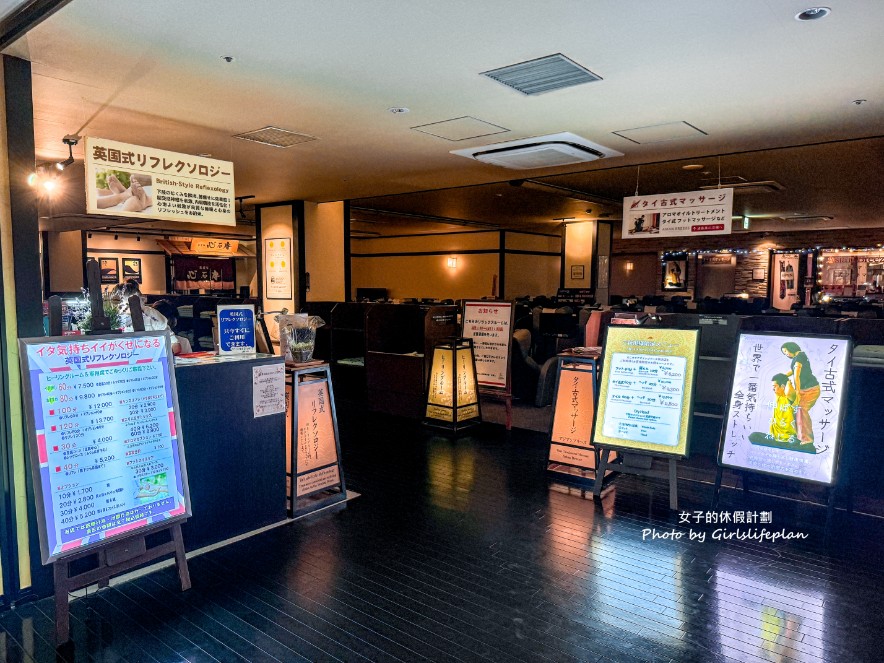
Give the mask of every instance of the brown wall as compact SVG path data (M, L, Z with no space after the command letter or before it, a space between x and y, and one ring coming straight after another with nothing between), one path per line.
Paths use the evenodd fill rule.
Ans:
M660 270L660 259L658 253L641 253L633 254L614 255L611 261L610 289L611 295L643 295L655 292L659 288ZM626 262L633 262L633 268L630 272L626 270Z

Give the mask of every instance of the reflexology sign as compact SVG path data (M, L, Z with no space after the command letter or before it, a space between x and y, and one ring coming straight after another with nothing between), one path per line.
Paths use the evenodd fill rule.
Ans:
M698 341L698 331L673 329L610 327L606 341L602 379L594 438L594 445L646 452L661 455L687 456Z
M696 236L731 234L732 228L733 188L723 188L719 189L638 196L624 198L622 235L624 239L659 237Z
M164 331L128 334L20 339L20 356L43 564L98 546L109 539L186 519L191 513L186 473L169 333Z
M734 375L723 429L719 460L722 466L830 485L834 483L840 447L851 351L850 337L754 332L740 334Z
M88 136L85 140L85 173L87 214L162 219L174 221L236 226L235 210L234 170L231 162L122 143Z

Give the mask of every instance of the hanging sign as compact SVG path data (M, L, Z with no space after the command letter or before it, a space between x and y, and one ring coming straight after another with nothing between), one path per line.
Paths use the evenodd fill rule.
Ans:
M736 362L718 461L723 466L831 485L834 481L840 447L851 351L851 339L847 337L768 333L742 333L739 338Z
M607 334L594 444L643 451L664 455L687 456L698 339L698 331L651 328L610 327Z
M508 390L510 344L512 333L513 305L509 302L468 301L464 303L463 318L463 337L473 339L477 378L480 388L487 388Z
M696 236L731 234L732 223L733 193L732 187L712 190L636 196L624 198L622 235L624 239L659 237Z
M242 354L255 354L255 317L253 305L222 305L217 307L219 355Z
M164 331L117 335L20 339L20 356L43 564L98 546L109 539L160 524L165 525L190 517L190 504L182 440L169 332Z
M236 226L235 211L234 170L231 162L190 155L91 137L85 137L85 173L87 214L163 219L185 222Z
M291 300L293 296L292 259L291 238L265 238L264 243L263 261L265 277L265 285L264 298L269 299Z

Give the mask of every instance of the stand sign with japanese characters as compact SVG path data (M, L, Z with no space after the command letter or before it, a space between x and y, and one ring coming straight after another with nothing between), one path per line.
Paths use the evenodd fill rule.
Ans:
M732 228L733 188L722 188L718 189L628 197L624 198L622 235L624 239L659 237L696 236L731 234Z
M236 225L235 212L234 171L231 162L128 144L95 137L85 137L85 175L87 214L131 217L143 219L160 219L218 225Z
M698 345L698 331L658 328L610 327L606 341L598 409L593 438L594 445L602 450L598 473L606 472L611 450L623 451L620 462L616 467L619 471L654 477L659 475L652 468L654 458L665 458L669 465L668 472L658 476L670 481L670 508L677 509L677 493L676 460L688 456ZM602 482L596 482L595 493L599 494Z
M462 337L472 339L473 343L477 381L481 395L504 400L506 411L506 428L511 428L512 410L512 389L510 355L512 340L514 307L511 302L480 301L464 301L462 317Z
M253 305L219 305L217 309L219 344L218 351L220 355L247 354L255 354L256 350L255 341L255 314Z
M75 581L67 573L67 562L101 550L99 557L108 568L133 559L139 563L169 552L179 555L179 573L187 573L179 527L191 512L169 332L165 331L71 337L20 339L20 359L43 564L53 563L56 569L57 613L60 644L67 640L67 588ZM159 549L145 548L144 533L172 528L173 543ZM106 581L113 569L102 575L101 563L89 582Z
M852 343L850 337L815 335L751 332L740 334L733 379L719 454L719 464L724 467L826 485L835 484L840 449Z
M329 367L327 363L295 364L289 367L292 402L290 421L291 429L290 440L294 448L289 451L290 463L295 465L289 473L289 491L290 511L293 516L303 515L346 499L347 494L341 459L341 454L334 398Z

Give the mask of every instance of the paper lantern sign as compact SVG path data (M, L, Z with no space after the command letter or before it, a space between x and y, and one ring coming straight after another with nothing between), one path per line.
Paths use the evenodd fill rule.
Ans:
M472 341L468 339L453 339L435 345L427 400L426 419L427 423L456 429L465 425L477 423L481 420L478 399L476 373Z
M603 363L603 371L594 441L598 445L646 452L660 455L687 456L698 341L698 330L611 327L608 332Z
M851 339L847 337L773 333L742 333L739 339L734 375L723 432L719 460L722 466L787 477L793 479L830 485L834 483L840 448L851 351Z
M254 307L250 305L223 305L217 307L219 343L219 355L242 354L255 354L255 320Z
M104 544L109 539L151 527L186 519L191 513L174 375L169 332L143 332L134 334L84 337L77 341L68 336L20 340L20 356L43 564Z

